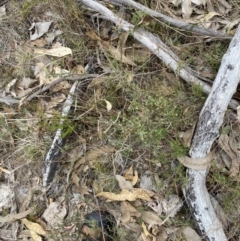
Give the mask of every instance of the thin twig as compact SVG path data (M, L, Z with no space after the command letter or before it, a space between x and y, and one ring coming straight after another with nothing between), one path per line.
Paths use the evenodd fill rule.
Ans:
M71 81L82 80L86 80L86 79L98 77L100 75L94 74L85 74L83 75L79 75L65 76L61 78L57 79L49 84L43 87L26 98L27 101L29 101L36 97L40 94L46 91L55 85L63 81L67 80Z

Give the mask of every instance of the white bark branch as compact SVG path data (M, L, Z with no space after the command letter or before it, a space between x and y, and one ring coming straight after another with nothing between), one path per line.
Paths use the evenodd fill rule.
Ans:
M237 31L231 42L227 51L222 60L221 65L213 85L211 92L208 97L201 112L193 140L193 142L189 153L192 158L201 158L206 156L210 151L212 144L219 134L219 129L223 122L225 112L230 101L237 88L240 78L240 25ZM189 168L187 172L188 173L189 179L188 185L185 189L185 197L195 219L198 224L199 229L205 240L223 241L227 240L223 230L222 226L215 213L211 203L209 194L206 188L206 176L209 170L197 171Z
M167 16L159 12L153 10L143 5L132 0L124 0L118 1L114 0L110 0L113 4L116 2L128 5L146 13L151 16L159 19L169 25L181 29L194 33L199 34L204 36L208 36L226 38L231 39L231 37L226 35L226 34L214 30L208 29L192 24Z
M109 20L116 24L119 28L125 31L129 31L133 36L136 39L144 45L158 57L171 69L176 73L176 75L181 77L182 79L191 84L199 85L203 90L206 94L209 94L211 90L211 86L203 81L202 81L193 75L194 71L189 68L190 67L185 67L184 63L164 44L160 39L151 33L142 29L135 29L134 26L123 19L117 16L111 11L107 8L101 4L93 0L77 0L80 2L100 13ZM229 104L231 108L236 109L239 104L236 100L231 100L230 104Z
M44 165L43 174L43 187L45 187L49 185L52 181L54 177L55 173L57 169L58 160L60 156L62 147L64 146L65 140L62 136L62 128L59 128L56 133L52 144L46 156ZM63 106L61 119L59 123L61 127L65 121L64 119L68 114L72 105L73 101L73 95L77 86L78 82L77 79L72 86L69 92L69 94Z

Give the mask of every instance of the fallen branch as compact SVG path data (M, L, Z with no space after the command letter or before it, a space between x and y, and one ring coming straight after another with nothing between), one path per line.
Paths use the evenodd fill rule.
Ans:
M61 78L57 80L55 80L55 84L63 80L70 79L75 81L71 88L69 92L69 94L63 106L61 119L59 125L60 123L61 128L58 129L56 133L52 144L46 156L44 165L43 174L43 187L45 187L49 185L52 181L55 175L57 169L58 161L59 158L61 154L61 150L65 143L65 138L63 138L62 133L63 128L62 127L65 121L65 118L68 114L71 108L73 101L73 96L75 92L77 85L80 84L79 79L85 80L91 76L96 78L96 75L92 75L89 74L80 76L76 77L69 77ZM52 85L49 88L53 86L52 82L50 85ZM36 96L34 92L34 97Z
M236 33L232 40L228 49L222 60L221 65L215 80L211 91L201 111L189 155L193 158L203 158L209 153L213 143L219 134L219 129L223 123L223 119L229 103L233 95L236 91L240 78L240 24ZM223 231L222 225L218 219L212 205L209 194L206 188L206 177L208 173L208 169L200 171L188 169L187 173L189 178L188 184L184 191L185 198L202 235L204 240L217 240L225 241L227 239Z
M184 66L182 62L163 42L157 37L151 33L145 30L141 29L135 29L134 26L123 19L118 17L114 13L104 6L97 2L93 0L78 0L92 9L100 13L109 20L116 24L119 28L125 31L129 31L133 36L136 39L140 42L145 46L158 57L171 69L176 73L176 75L181 77L182 79L191 84L199 85L203 90L207 94L209 94L211 90L211 86L203 81L202 81L193 75L194 71L189 68ZM230 108L236 109L239 104L237 100L231 100L229 104Z
M53 142L46 156L44 165L43 174L43 187L45 187L49 185L52 181L56 172L59 158L61 153L61 150L65 143L65 138L63 138L62 133L62 127L57 130ZM59 125L63 127L64 119L68 114L72 105L73 101L73 95L77 86L78 82L79 81L75 81L71 88L68 96L63 106L62 112L62 116Z
M218 31L213 30L200 27L196 25L192 24L176 19L172 18L161 13L153 10L143 5L132 0L121 0L121 3L131 6L137 9L146 13L151 16L159 19L169 25L181 29L194 33L199 34L205 36L219 37L227 39L231 39L233 37L227 36L225 34ZM112 0L108 0L113 4L120 1Z

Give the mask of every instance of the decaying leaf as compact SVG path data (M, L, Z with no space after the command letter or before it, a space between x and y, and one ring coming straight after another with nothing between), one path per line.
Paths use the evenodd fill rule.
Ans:
M142 222L142 226L144 234L146 237L150 237L152 241L156 241L156 237L155 237L150 233L149 232L147 229L146 224L145 226L144 222Z
M160 217L154 213L149 211L143 211L142 214L141 219L146 223L150 225L161 225L162 223L162 221Z
M110 43L106 41L103 41L102 40L101 45L104 50L105 51L110 53L112 57L116 59L116 60L121 62L125 64L131 65L132 66L136 66L136 64L129 58L124 55L121 51L122 50L120 50L109 44Z
M196 231L189 227L186 227L181 229L182 234L186 237L187 241L194 241L192 240L196 241L200 241L202 240L200 236L196 233Z
M108 192L102 192L97 195L97 196L102 197L109 199L109 201L134 201L138 199L140 199L150 202L148 201L152 201L151 200L148 194L145 190L140 189L136 189L130 190L123 189L120 194L116 194Z
M216 211L217 216L222 224L224 228L227 228L229 224L228 221L227 215L225 213L223 209L219 203L216 198L215 199L212 195L210 196L211 202L212 203L215 213Z
M123 224L125 227L134 232L138 234L140 234L142 230L141 226L138 224L133 222L130 222Z
M131 215L127 208L128 208L127 203L128 202L121 202L121 210L120 208L121 214L121 219L120 219L122 224L128 223L130 221L131 217Z
M132 180L133 178L133 166L130 166L128 170L126 172L124 176L126 180Z
M143 214L140 212L133 206L128 202L125 201L121 203L121 220L122 224L125 224L129 222L132 216L133 217L139 217Z
M36 39L41 37L43 35L48 31L50 26L52 22L38 22L36 23L32 23L32 25L29 30L30 32L30 40L36 40Z
M195 170L204 170L210 165L212 160L214 157L215 156L213 152L210 152L206 157L202 158L191 158L186 156L184 157L177 157L178 160L186 167L191 168Z
M111 111L112 107L112 105L109 101L105 100L104 100L106 104L107 111Z
M67 213L66 207L59 202L52 202L47 208L44 212L42 216L48 223L50 225L55 228L60 227L58 226L62 224L62 221L66 215Z
M240 166L238 159L239 154L238 151L236 144L236 142L234 138L234 136L229 137L227 134L221 134L218 140L218 143L219 145L226 153L231 159L231 166L230 170L231 176L236 176L239 172L239 164Z
M72 50L70 48L61 46L61 47L54 48L50 49L34 49L34 53L36 54L43 55L47 55L57 57L62 57L68 55L72 55Z
M25 218L21 219L22 223L30 230L35 232L36 233L40 235L45 235L46 233L44 229L37 223L36 223L29 221Z
M131 180L131 182L132 186L136 185L136 184L138 181L138 173L135 169L134 174L133 176L133 166L131 166L127 171L124 176L126 180Z
M56 96L52 97L50 101L49 102L45 102L45 111L48 111L59 105L61 103L67 98L65 94L61 93L60 93Z
M91 161L95 160L101 156L104 155L108 155L110 153L114 152L115 149L113 147L105 145L106 146L102 146L97 149L90 150L90 151L85 154L85 156L78 161L76 163L74 166L74 170L77 170L79 166L83 164L87 161Z
M136 169L134 172L134 174L132 182L132 186L135 186L137 184L138 180L138 173Z
M192 138L197 122L195 122L192 127L193 128L188 129L187 131L183 132L180 133L180 138L184 139L183 140L183 143L188 147L192 146L191 145L191 142Z
M125 180L125 178L119 175L115 175L116 178L118 182L119 186L122 190L125 189L129 190L133 189L133 187L130 181Z
M30 230L30 232L31 236L34 241L42 241L42 237L37 234L37 233L32 230Z

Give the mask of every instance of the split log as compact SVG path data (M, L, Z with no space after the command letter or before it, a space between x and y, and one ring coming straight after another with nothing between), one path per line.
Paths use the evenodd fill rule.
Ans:
M152 52L160 59L171 69L175 72L177 76L179 76L188 83L194 85L199 85L206 94L209 94L211 90L211 86L207 83L201 80L194 75L194 71L187 67L183 66L182 61L171 51L169 47L162 42L158 37L147 31L140 28L136 30L135 26L129 23L116 15L106 7L99 3L94 0L78 0L79 3L83 3L84 5L89 7L97 12L102 13L103 17L116 24L117 27L125 31L129 31L132 35L132 36L146 47ZM229 104L230 108L236 109L239 104L237 100L231 100Z
M236 33L232 40L226 53L223 57L219 70L210 93L201 111L195 132L189 154L193 158L201 158L206 156L209 152L213 143L219 134L219 129L223 123L224 115L227 109L228 104L236 91L240 78L240 24ZM223 230L222 226L215 213L211 203L209 194L206 187L206 177L208 173L208 169L200 171L188 169L187 174L189 178L188 184L184 191L184 195L196 222L197 222L200 232L203 236L204 240L213 240L217 241L219 240L223 241L227 240Z

